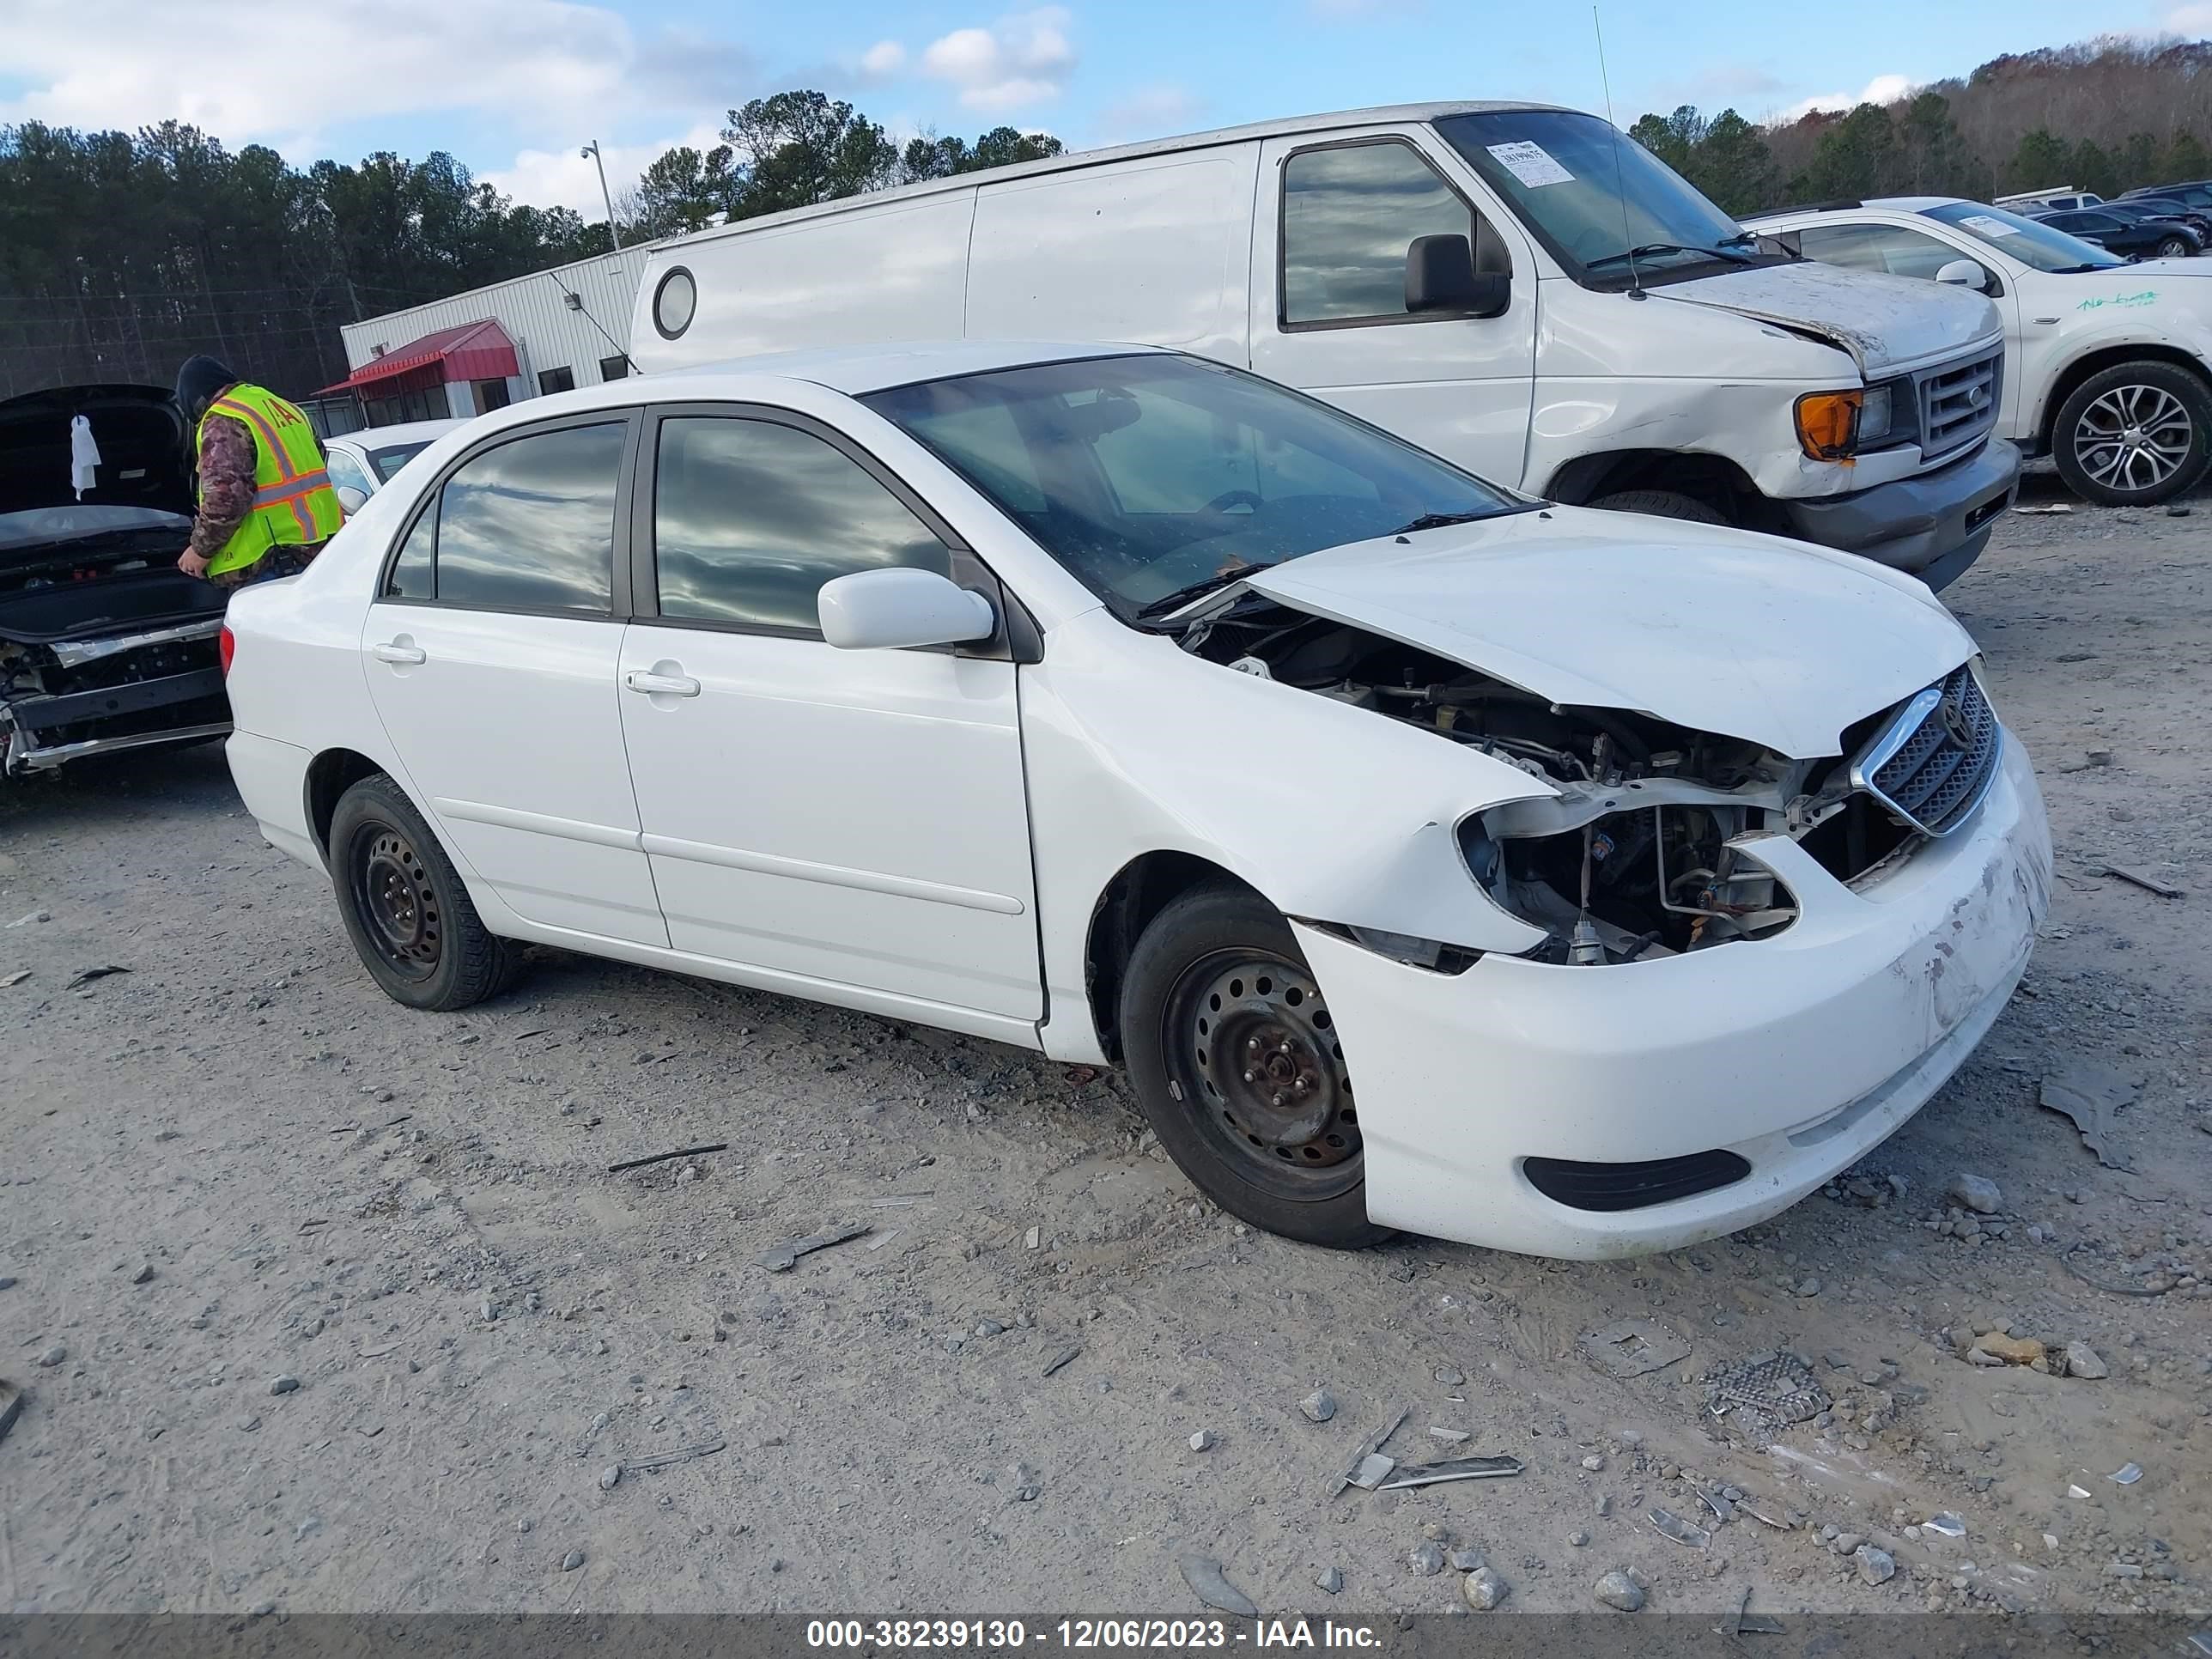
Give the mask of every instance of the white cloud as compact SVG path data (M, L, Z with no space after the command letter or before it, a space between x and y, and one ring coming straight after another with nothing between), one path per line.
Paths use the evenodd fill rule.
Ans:
M2193 37L2212 36L2212 3L2197 3L2176 5L2166 14L2164 27L2167 32Z
M1099 113L1098 125L1102 135L1114 142L1137 142L1192 130L1204 106L1203 101L1188 88L1179 85L1163 83L1144 88L1109 105Z
M484 180L516 200L543 207L568 206L590 222L604 222L605 209L594 163L574 146L556 150L532 149L521 150L509 166L481 174ZM601 144L608 187L619 204L624 191L635 184L644 170L669 149L684 144L705 153L720 143L719 119L695 125L689 132L659 142L632 145Z
M1007 15L988 27L965 27L942 36L924 49L920 62L923 73L956 87L963 106L985 112L1003 112L1048 101L1059 96L1078 58L1067 35L1070 16L1063 8L1049 6Z
M859 65L864 76L875 80L887 79L896 75L904 67L907 55L905 47L896 40L884 40L871 46L861 57Z
M26 89L0 105L0 123L32 118L90 128L131 128L173 117L192 122L234 145L314 132L328 122L464 110L501 118L548 144L574 126L578 142L622 118L657 112L672 103L714 107L749 89L758 77L750 54L730 42L687 31L666 31L641 40L617 10L574 0L381 0L375 6L308 6L271 27L268 13L228 0L178 0L154 8L139 0L6 0L8 73Z
M1814 111L1848 111L1863 103L1885 105L1896 101L1910 93L1914 84L1907 76L1892 73L1876 76L1857 94L1841 92L1816 94L1786 106L1767 117L1767 125L1781 125L1793 122Z

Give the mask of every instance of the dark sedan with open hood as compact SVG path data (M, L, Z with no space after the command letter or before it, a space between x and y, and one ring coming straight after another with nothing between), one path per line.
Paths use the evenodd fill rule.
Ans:
M12 777L100 753L219 737L230 728L218 652L224 592L174 567L190 534L193 495L183 418L167 389L129 384L48 389L0 403L0 774Z

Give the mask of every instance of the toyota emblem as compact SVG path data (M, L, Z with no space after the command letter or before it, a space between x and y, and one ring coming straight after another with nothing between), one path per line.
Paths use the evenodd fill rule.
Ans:
M1962 749L1972 748L1974 733L1972 721L1956 697L1945 697L1940 704L1940 712L1946 729L1952 739Z

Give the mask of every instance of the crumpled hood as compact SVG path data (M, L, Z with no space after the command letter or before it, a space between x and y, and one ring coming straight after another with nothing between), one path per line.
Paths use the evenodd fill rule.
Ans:
M1800 760L1839 754L1844 728L1929 686L1974 653L1972 639L1917 582L1851 556L1719 526L1555 507L1469 525L1329 548L1251 574L1242 584L1285 605L1433 652L1560 704L1640 711L1694 730L1743 738Z
M75 505L140 507L190 516L195 509L183 417L167 388L125 384L100 384L46 389L0 403L0 514L32 511ZM86 416L101 461L80 502L72 478L72 421L78 414Z
M1822 339L1852 355L1868 380L1880 379L1899 365L1913 364L2002 335L2002 320L1990 299L1969 289L1879 273L1847 270L1810 260L1740 270L1646 290L1651 298L1726 310Z

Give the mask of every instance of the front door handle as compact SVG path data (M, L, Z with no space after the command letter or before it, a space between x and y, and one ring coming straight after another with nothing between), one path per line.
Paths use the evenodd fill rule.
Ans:
M691 697L700 696L701 685L696 679L684 676L631 670L624 675L624 684L627 689L641 694Z
M420 665L427 662L427 654L423 649L411 644L396 641L371 646L371 653L378 661L397 665Z

